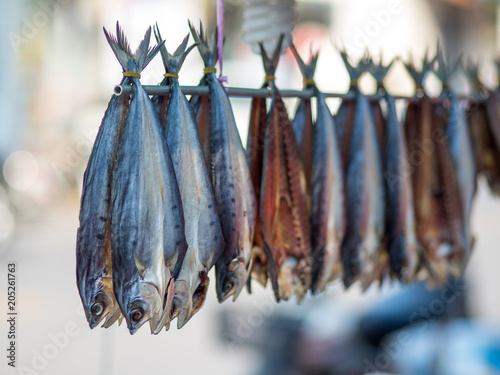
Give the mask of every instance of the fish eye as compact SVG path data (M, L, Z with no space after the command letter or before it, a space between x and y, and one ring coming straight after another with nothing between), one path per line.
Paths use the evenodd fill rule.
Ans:
M97 316L101 315L104 309L103 305L100 303L96 303L92 305L91 309L91 313L96 316Z
M134 323L138 323L142 318L144 314L143 311L143 310L138 308L138 309L133 310L131 314L131 318Z
M224 292L226 293L232 290L234 286L232 281L228 281L225 285L224 288Z

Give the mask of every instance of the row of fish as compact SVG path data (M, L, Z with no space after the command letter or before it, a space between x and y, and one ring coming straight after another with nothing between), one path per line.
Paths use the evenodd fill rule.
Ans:
M169 328L170 323L176 316L179 329L203 306L209 283L208 272L215 264L217 297L221 302L232 295L236 297L244 286L251 268L251 250L257 207L244 151L236 126L227 94L212 70L207 71L200 85L209 86L210 97L194 98L190 104L181 91L177 77L185 57L194 46L187 48L188 36L172 55L167 51L157 27L154 32L159 45L149 49L150 28L136 51L132 53L123 32L117 24L117 36L112 36L105 30L106 37L123 69L124 77L121 85L132 85L132 95L113 96L101 124L84 176L77 243L77 284L91 329L102 322L105 328L124 318L132 335L148 320L153 334ZM167 72L162 84L171 88L169 96L150 98L139 82L140 73L157 53L161 54ZM217 53L213 44L209 45L203 30L198 31L190 27L204 61L210 69L215 65ZM199 138L198 127L207 130L208 138Z
M256 96L252 101L247 148L243 148L226 91L216 75L217 34L209 38L201 25L199 31L189 24L195 43L188 48L188 35L174 53L170 55L156 26L154 32L158 45L149 49L151 27L133 54L122 31L117 23L116 37L104 32L124 72L121 84L132 86L132 94L112 96L103 119L84 175L77 242L77 285L91 329L102 323L105 328L124 318L132 335L146 322L155 335L177 318L177 328L183 327L204 304L210 280L207 273L215 266L215 287L218 300L236 299L245 285L251 293L253 279L265 286L269 278L277 301L289 299L293 294L300 302L310 289L313 294L322 292L332 282L342 279L346 287L359 280L364 289L388 277L408 283L423 276L440 285L448 275L461 276L474 242L469 223L477 172L484 175L495 193L500 194L500 138L499 103L496 94L487 92L477 78L477 69L469 72L482 99L467 118L460 102L447 83L459 64L447 64L439 52L436 59L427 59L420 71L411 62L406 65L417 86L418 95L408 103L404 124L398 121L395 99L384 89L383 80L393 63L383 66L366 57L354 68L344 52L340 52L351 78L350 91L333 117L313 78L318 57L316 53L307 64L291 46L304 78L304 88L312 90L317 114L313 122L311 98L300 100L292 122L273 78L281 52L281 39L271 57L261 48L266 75L263 86L271 91L271 101ZM179 87L178 73L186 56L196 46L206 67L200 85L208 87L209 94L186 98ZM170 87L169 95L150 98L141 85L140 73L159 52L167 71L161 85ZM360 91L357 81L367 71L377 79L381 100L371 100ZM428 98L422 87L427 72L434 71L443 82L443 92L438 100Z

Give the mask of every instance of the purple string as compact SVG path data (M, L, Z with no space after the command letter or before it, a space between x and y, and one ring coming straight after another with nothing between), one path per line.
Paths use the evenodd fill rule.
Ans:
M219 78L218 77L219 82L223 83L227 83L227 76L222 76L223 66L223 53L224 31L224 0L217 0L217 13L218 35L218 57L220 69Z

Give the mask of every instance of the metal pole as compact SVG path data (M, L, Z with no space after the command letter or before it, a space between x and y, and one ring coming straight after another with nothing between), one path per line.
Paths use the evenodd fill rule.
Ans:
M269 89L257 89L234 87L225 87L229 96L253 98L254 97L271 97L273 92ZM314 96L313 90L279 90L282 97L287 98L295 97L302 98L310 98ZM148 95L168 95L171 87L162 85L144 85L143 87ZM209 95L209 90L208 86L181 86L182 92L186 95ZM132 92L132 85L115 85L114 92L117 96L124 94L129 96ZM354 99L354 93L341 94L337 93L323 93L324 96L329 98ZM408 101L418 101L419 97L394 96L395 99L402 99ZM367 99L374 101L379 100L384 97L378 93L373 95L367 95ZM458 99L465 100L479 100L474 96L466 96L460 95ZM441 102L443 98L437 97L435 98L430 98L431 102Z

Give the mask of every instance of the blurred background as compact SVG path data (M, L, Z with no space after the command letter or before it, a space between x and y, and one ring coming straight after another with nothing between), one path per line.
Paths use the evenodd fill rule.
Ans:
M114 32L115 22L119 20L134 50L149 25L158 23L168 49L173 51L188 32L187 19L213 27L215 23L215 0L107 0L20 0L3 3L0 20L0 301L6 301L7 262L17 262L18 332L17 370L7 366L4 354L0 366L2 374L127 374L131 373L226 374L359 374L380 372L406 374L500 374L500 299L498 295L500 252L500 200L495 200L480 180L473 210L472 227L477 241L464 280L450 281L443 290L429 290L423 285L373 287L363 294L357 284L345 292L340 285L333 285L325 295L307 299L298 307L294 301L275 304L271 290L255 285L251 297L244 291L236 302L216 303L213 277L206 305L184 328L151 336L146 328L131 337L125 326L90 330L84 316L75 281L75 243L82 178L99 124L115 86L121 79L121 69L102 33L102 26ZM296 23L292 34L298 50L306 60L311 49L321 49L315 80L322 91L345 93L350 81L334 45L343 45L355 62L367 49L387 62L394 57L422 59L427 47L433 52L439 38L450 56L465 55L480 63L480 78L491 88L497 87L497 74L493 60L499 56L500 30L500 2L465 0L299 0L295 6ZM225 0L225 26L224 75L228 75L228 85L258 88L265 78L260 59L242 39L244 0ZM303 80L290 52L285 52L277 72L277 87L300 89ZM386 86L392 94L413 95L414 86L399 61L387 78ZM202 73L202 64L196 49L188 57L180 74L181 85L197 85ZM244 145L248 128L250 99L231 99ZM157 84L164 74L160 58L156 58L142 75L142 84ZM438 95L441 85L432 74L425 83L429 93ZM463 74L458 74L455 83L458 91L465 94L471 91ZM367 76L361 80L362 90L368 94L375 90L375 83ZM7 346L7 325L2 314L0 338L1 347ZM287 100L289 113L294 113L295 100ZM339 100L329 99L330 110L335 111Z

